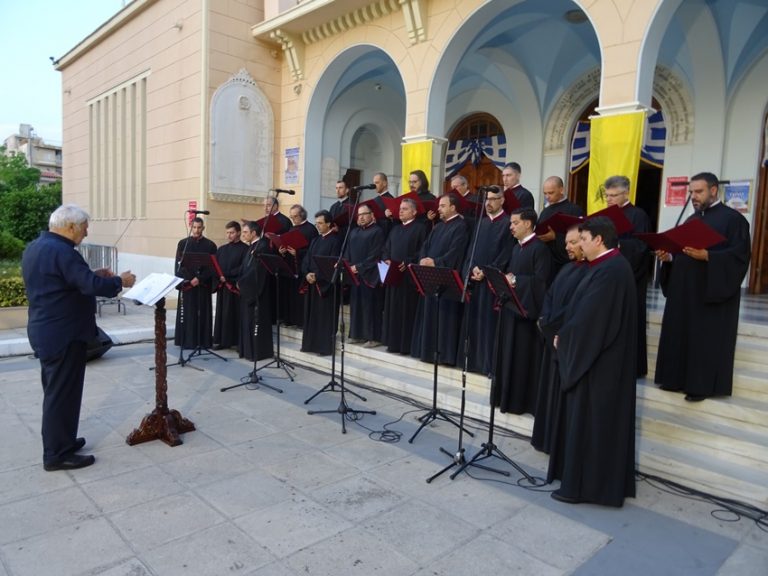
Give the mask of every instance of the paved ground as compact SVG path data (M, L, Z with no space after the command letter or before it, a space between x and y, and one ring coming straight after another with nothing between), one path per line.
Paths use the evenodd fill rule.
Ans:
M452 480L442 476L429 485L424 480L449 462L437 448L457 449L456 429L444 422L423 431L412 445L407 442L420 413L410 413L391 427L406 436L398 443L374 441L368 434L414 408L394 398L364 390L368 403L350 397L352 407L377 410L378 415L347 423L348 434L342 434L339 414L307 416L304 400L328 381L328 376L299 369L293 384L279 371L267 369L267 382L285 389L285 393L241 388L222 393L219 388L238 382L252 367L228 352L229 362L200 359L193 363L205 369L169 368L169 404L195 423L198 429L184 436L184 445L171 448L157 441L129 448L124 439L154 404L153 344L138 343L114 347L103 359L89 363L80 431L98 463L79 471L47 473L42 470L39 426L41 397L38 362L23 354L0 359L0 564L0 576L105 574L109 576L238 574L251 576L348 575L465 575L484 574L768 575L768 533L750 520L717 510L712 504L683 498L641 481L638 496L619 510L586 505L567 506L549 499L549 488L529 489L519 486L520 475L512 469L509 479L476 470ZM145 338L151 333L152 311L130 307L126 317L107 310L98 324L123 342ZM506 453L535 476L545 475L546 459L522 440L501 434L496 441ZM24 351L23 331L0 333L0 356ZM309 406L333 411L338 405L338 393L325 393ZM479 441L470 439L470 454Z

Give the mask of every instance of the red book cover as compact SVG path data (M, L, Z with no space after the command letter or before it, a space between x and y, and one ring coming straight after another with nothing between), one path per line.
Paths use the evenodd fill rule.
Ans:
M298 230L291 230L281 235L276 234L269 232L265 234L275 248L279 248L284 246L294 248L296 251L307 246L308 242L305 236Z
M520 203L514 192L514 188L507 188L504 192L504 202L503 207L504 211L508 214L520 207Z
M620 236L633 230L633 226L624 214L622 209L618 205L613 205L590 215L587 217L592 218L599 216L604 216L609 218L615 225L618 235Z
M278 232L281 228L281 224L279 220L273 216L270 216L268 223L266 217L257 220L257 223L262 230L262 234L270 233L274 233ZM266 223L266 229L264 228Z
M636 237L644 241L654 250L663 250L672 254L682 253L683 248L707 249L726 240L723 236L697 217L679 226L662 233L637 233Z
M557 213L547 219L538 223L535 232L538 235L546 234L550 227L556 234L565 234L573 225L577 225L581 223L585 220L584 217L577 216L561 213Z

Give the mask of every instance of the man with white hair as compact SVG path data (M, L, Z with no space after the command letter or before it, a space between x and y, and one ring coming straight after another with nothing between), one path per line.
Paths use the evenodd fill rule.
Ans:
M125 287L132 287L136 278L129 270L116 277L109 269L91 270L76 248L87 235L89 215L75 205L65 205L56 209L50 216L49 231L45 231L25 249L22 259L22 271L29 302L27 331L30 343L40 362L44 396L42 418L43 460L44 469L48 471L76 469L89 466L95 462L94 456L76 454L85 444L85 439L77 437L77 433L85 371L87 344L96 334L96 296L114 297Z

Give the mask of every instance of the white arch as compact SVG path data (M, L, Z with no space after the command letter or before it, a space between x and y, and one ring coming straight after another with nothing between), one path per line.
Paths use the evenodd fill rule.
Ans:
M662 0L657 6L652 17L650 18L642 40L638 58L635 91L637 102L651 108L651 96L656 67L661 43L673 16L684 0Z

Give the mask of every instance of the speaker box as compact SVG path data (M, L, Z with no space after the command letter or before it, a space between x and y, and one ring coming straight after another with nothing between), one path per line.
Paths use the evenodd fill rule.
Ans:
M86 361L97 359L104 355L114 344L110 337L100 328L97 325L97 335L89 342L87 346Z

